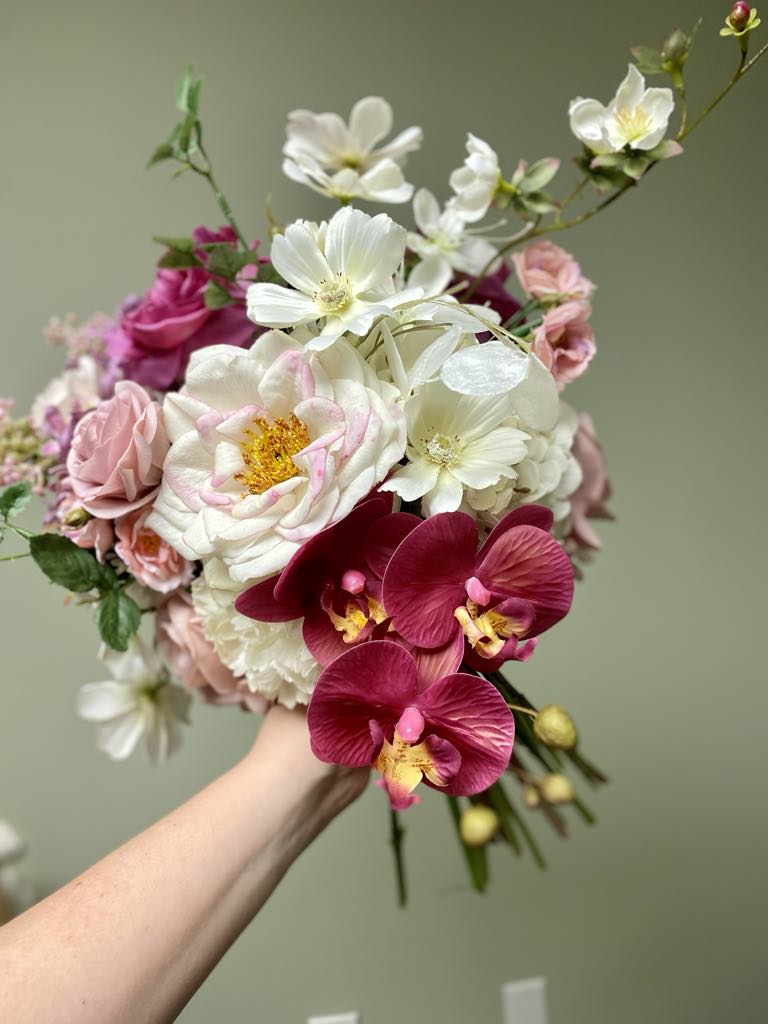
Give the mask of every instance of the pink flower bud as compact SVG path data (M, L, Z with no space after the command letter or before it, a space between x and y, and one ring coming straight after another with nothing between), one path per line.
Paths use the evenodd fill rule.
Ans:
M401 739L409 743L414 743L418 741L423 731L425 724L424 718L419 710L412 706L405 708L396 726L396 730Z
M749 5L742 0L738 0L732 7L730 18L732 26L735 30L739 31L745 27L751 13L751 9Z

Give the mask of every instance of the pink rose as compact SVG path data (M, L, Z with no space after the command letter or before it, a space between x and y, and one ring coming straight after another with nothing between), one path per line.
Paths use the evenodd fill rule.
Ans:
M67 460L67 467L72 489L84 508L99 519L114 519L151 502L158 492L162 476L162 467L169 445L161 408L141 386L131 381L119 381L115 386L114 396L100 404L80 419L75 430Z
M191 581L194 565L182 557L153 531L146 526L146 520L151 511L151 506L146 506L118 519L115 524L117 539L115 551L140 584L158 592L167 594Z
M220 660L213 647L204 634L201 617L195 608L189 592L180 591L168 599L158 610L156 618L156 636L159 647L172 673L189 688L197 690L206 702L221 705L235 704L255 713L263 713L268 705L265 699L249 690L244 678L237 678Z
M535 329L533 350L552 374L560 391L570 381L575 379L585 372L596 351L593 331L587 321L591 313L591 306L585 301L570 301L551 309L545 314L542 323Z
M598 550L602 547L600 538L589 522L588 519L614 519L606 504L611 494L604 452L596 436L592 419L588 414L581 412L572 450L582 470L582 482L576 491L570 496L572 525L570 537L578 546Z
M546 301L561 301L569 299L589 299L595 288L594 284L582 275L579 265L570 253L548 240L542 240L534 243L513 254L512 258L519 281L524 291L531 297Z
M143 298L129 300L124 304L119 327L108 335L109 353L118 361L127 377L148 387L165 390L182 380L190 354L197 349L214 344L244 345L254 337L256 329L247 316L245 302L246 283L233 285L220 278L215 279L236 300L235 304L216 309L206 307L204 295L212 278L205 265L181 269L158 268L154 284ZM224 243L236 245L235 233L228 226L215 232L199 226L191 234L197 244ZM204 265L207 260L206 250L198 249L195 254Z

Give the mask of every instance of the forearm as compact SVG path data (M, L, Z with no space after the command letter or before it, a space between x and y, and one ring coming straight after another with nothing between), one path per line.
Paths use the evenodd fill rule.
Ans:
M284 762L266 738L261 756L251 755L192 799L0 931L0 1019L14 1020L16 1024L60 1022L165 1022L173 1019L229 946L257 912L296 856L358 790L360 784L312 763L308 750L294 751L294 764Z

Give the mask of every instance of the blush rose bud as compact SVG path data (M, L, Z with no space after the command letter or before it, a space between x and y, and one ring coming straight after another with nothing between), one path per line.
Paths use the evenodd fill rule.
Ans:
M534 720L533 727L536 737L547 746L555 749L568 750L574 749L577 743L577 733L574 723L567 711L559 705L551 704L543 707L537 714Z
M541 780L540 785L541 794L549 803L556 804L561 804L570 802L575 797L575 791L573 785L567 777L558 773L552 773L547 775Z
M462 840L466 845L475 847L484 845L490 841L498 830L499 824L498 816L491 808L481 804L475 804L466 809L461 816L459 829Z

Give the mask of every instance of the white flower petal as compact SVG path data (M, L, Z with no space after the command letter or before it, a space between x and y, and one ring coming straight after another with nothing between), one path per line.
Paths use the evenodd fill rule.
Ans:
M611 148L606 139L604 128L607 112L605 107L598 100L577 98L571 102L569 109L570 128L573 134L591 150L598 155L610 152Z
M609 107L610 111L631 111L640 105L645 91L645 79L636 66L630 62L627 74L618 88L616 94Z
M388 480L381 484L379 489L383 491L392 491L396 493L405 501L415 501L427 494L436 485L440 471L437 465L425 459L420 459L410 462L396 471Z
M249 318L256 323L273 327L287 327L310 322L321 315L314 300L298 291L294 291L275 284L258 282L249 286L247 294L248 312Z
M367 153L382 139L391 132L393 121L393 113L390 104L381 97L369 96L356 102L351 111L349 122L349 130L357 145L358 152Z
M518 349L496 340L462 349L450 356L443 367L441 377L446 386L457 393L468 395L500 395L510 391L524 381L528 375L530 359Z
M312 294L319 286L322 281L330 278L329 267L318 245L316 230L308 223L300 221L286 227L285 235L278 235L273 239L270 258L275 268L287 282L305 294Z
M326 238L326 254L329 266L335 272L348 277L356 295L380 285L392 277L402 261L406 242L406 231L383 213L372 218L360 211L347 206L335 215L329 223Z

